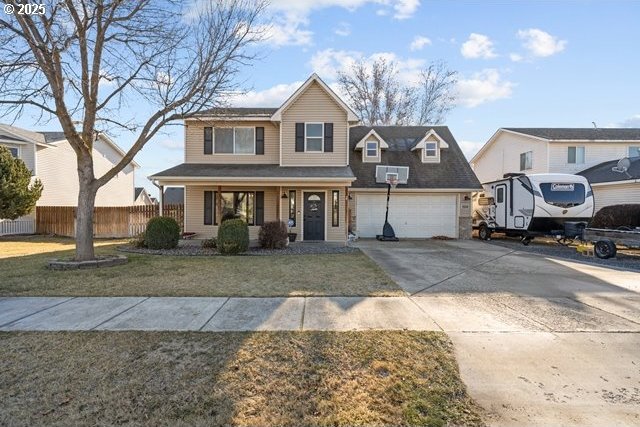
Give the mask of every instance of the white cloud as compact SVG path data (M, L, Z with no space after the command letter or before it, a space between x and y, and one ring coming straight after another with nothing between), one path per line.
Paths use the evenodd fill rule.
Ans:
M530 28L532 29L518 30L517 37L523 40L523 45L533 56L540 57L547 57L563 51L567 43L567 40L561 40L540 29Z
M244 94L240 94L229 97L227 101L231 106L238 107L278 107L299 87L303 84L302 80L287 84L279 84L267 89L259 91L252 90Z
M374 61L375 60L384 59L389 62L394 62L396 66L400 80L410 84L415 84L418 80L421 69L425 66L425 60L414 58L400 59L394 52L377 52L372 54L367 57L362 52L356 51L337 50L329 48L315 53L312 57L309 64L314 72L316 72L322 78L329 81L334 80L338 77L338 73L350 70L354 63L360 60Z
M616 125L616 127L631 128L640 128L640 114L636 114L627 119L623 120L623 121Z
M291 21L281 18L274 17L273 22L267 25L262 25L257 28L258 32L262 33L263 37L263 42L276 47L291 45L296 46L311 45L312 41L313 32L303 28L304 22L300 21Z
M334 33L339 36L345 37L350 35L351 34L351 30L350 25L346 22L340 22L336 28L334 29Z
M397 0L394 5L394 18L400 20L407 19L413 16L413 15L417 10L420 5L420 0Z
M495 69L486 69L477 73L468 78L462 78L457 82L458 103L470 108L478 106L484 103L506 98L511 96L514 85L512 82L502 80L499 72Z
M429 38L422 36L416 36L412 42L411 41L410 47L409 47L411 51L415 51L423 49L425 46L433 44Z
M457 142L466 157L469 160L477 153L484 143L480 142L465 140L461 140Z
M165 148L172 150L182 150L184 149L184 145L183 141L179 140L169 139L167 140L163 140L159 142L159 145Z
M468 40L464 42L461 48L461 54L466 58L478 58L489 59L497 56L493 49L493 43L488 36L476 33L471 33Z
M515 53L510 53L509 58L510 56L511 61L516 62L520 62L524 60L523 56L519 54Z

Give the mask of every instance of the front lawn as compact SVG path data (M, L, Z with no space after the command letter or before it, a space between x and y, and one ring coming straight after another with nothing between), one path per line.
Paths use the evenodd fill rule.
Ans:
M451 343L443 333L425 332L371 331L364 332L168 333L134 332L0 333L0 425L236 425L283 426L336 425L482 425L479 408L468 395L459 375Z
M74 242L70 239L37 237L0 239L0 296L261 296L395 296L404 295L403 291L387 276L385 272L361 252L336 254L212 257L163 256L153 255L127 254L129 261L128 265L90 270L68 271L50 271L45 268L46 261L52 258L73 257ZM98 241L96 252L100 254L116 252L115 247L123 241Z

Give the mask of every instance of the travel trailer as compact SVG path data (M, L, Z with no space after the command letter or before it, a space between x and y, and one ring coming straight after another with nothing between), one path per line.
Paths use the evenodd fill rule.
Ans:
M594 202L592 190L586 178L577 175L563 174L533 174L529 175L512 173L505 175L503 179L483 184L484 191L473 194L473 228L477 230L480 238L486 240L490 238L492 232L503 232L509 236L521 236L523 244L528 244L535 236L548 235L572 239L580 236L594 212Z

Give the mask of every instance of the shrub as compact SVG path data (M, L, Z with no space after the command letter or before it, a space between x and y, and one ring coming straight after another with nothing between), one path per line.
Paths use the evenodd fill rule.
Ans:
M154 217L148 221L145 233L145 245L151 249L168 249L175 248L178 244L180 236L180 228L175 219L168 217Z
M589 227L598 228L609 228L628 227L632 228L636 227L640 227L640 204L624 204L622 205L614 205L604 207L597 212L589 224Z
M129 244L137 248L142 248L146 247L145 240L145 233L143 232L135 236L129 240Z
M237 219L240 217L235 212L231 211L228 211L223 214L221 219L221 223L231 219Z
M284 222L276 221L264 223L259 232L259 242L261 247L267 249L281 249L287 246L288 235L286 226Z
M202 247L208 249L215 249L217 246L215 237L212 237L212 238L204 240L202 243Z
M218 235L216 241L217 247L221 254L228 255L233 255L245 252L248 250L249 244L249 232L247 223L241 219L229 219L222 222L218 229Z

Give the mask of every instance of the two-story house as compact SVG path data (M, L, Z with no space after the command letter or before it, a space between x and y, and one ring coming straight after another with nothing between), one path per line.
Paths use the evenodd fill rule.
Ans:
M76 154L62 132L36 132L0 123L0 144L9 149L14 156L23 160L34 176L40 179L43 184L43 192L36 206L77 206L79 187L78 183ZM139 167L134 161L98 191L95 206L131 206L134 201L134 176L135 168ZM105 133L99 133L94 144L93 151L94 167L96 176L101 176L123 158L124 152ZM27 233L35 232L34 224L35 212L14 221L0 219L0 234Z
M217 108L185 120L185 156L184 163L148 177L158 185L184 187L185 213L185 231L194 232L202 239L217 234L217 227L225 213L232 212L248 221L251 239L256 239L263 222L277 220L292 223L291 229L304 241L346 241L349 230L362 237L373 237L383 229L387 185L376 181L377 166L391 165L409 168L408 183L393 190L390 207L390 220L399 237L470 236L469 192L479 190L479 183L447 127L359 127L360 118L314 73L308 80L278 108Z
M505 173L520 172L529 174L542 173L562 173L577 174L602 164L627 157L640 157L640 129L636 128L499 128L470 161L473 170L481 182L485 183L502 178ZM605 183L591 182L595 197L596 210L604 206L623 203L640 203L640 182L631 182L625 174L618 174L618 180L610 180Z

